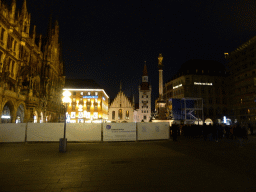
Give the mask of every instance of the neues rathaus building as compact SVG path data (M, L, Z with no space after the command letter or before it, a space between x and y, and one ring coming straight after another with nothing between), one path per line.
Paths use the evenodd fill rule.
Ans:
M60 98L65 81L65 77L63 74L63 63L61 53L61 49L59 41L59 26L57 20L53 28L50 21L46 38L36 34L36 26L30 27L31 15L27 10L26 0L24 0L21 11L16 9L16 1L12 0L11 6L0 1L0 123L31 122L58 122L60 117L61 107L61 102Z

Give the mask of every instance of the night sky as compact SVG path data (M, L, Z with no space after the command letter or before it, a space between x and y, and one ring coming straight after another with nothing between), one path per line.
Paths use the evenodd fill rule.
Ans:
M60 27L60 39L62 43L65 66L65 74L67 78L88 78L93 79L105 89L110 98L114 99L120 88L120 81L122 81L122 88L128 97L135 93L135 98L138 103L138 87L141 82L141 78L144 62L147 62L149 81L153 87L152 96L153 102L158 96L158 79L157 56L162 52L164 68L163 74L165 83L178 71L183 63L191 59L198 59L215 60L225 64L224 52L231 52L243 43L256 35L256 0L192 0L145 1L131 1L125 0L117 2L113 1L77 1L47 0L41 1L27 0L28 11L31 15L31 25L37 25L37 33L46 35L49 18L51 13L53 21L58 19ZM17 5L20 9L24 0L17 0Z

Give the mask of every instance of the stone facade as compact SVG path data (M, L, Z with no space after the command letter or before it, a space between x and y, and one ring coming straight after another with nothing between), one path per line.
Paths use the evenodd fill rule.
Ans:
M108 105L109 97L103 88L91 79L65 79L65 86L63 91L69 91L71 95L70 97L71 103L67 105L66 113L67 115L67 122L74 123L81 123L102 122L106 122L108 118Z
M151 93L152 89L151 86L148 81L148 75L147 70L146 63L145 63L143 71L142 79L142 83L141 84L139 87L139 108L137 111L138 118L138 122L141 122L142 120L145 122L149 122L151 115Z
M225 53L226 58L229 62L228 63L228 69L229 75L227 81L230 86L228 86L228 93L230 97L228 104L229 106L229 113L233 121L236 121L241 123L250 124L254 127L256 127L256 36L251 39L240 46L237 49L230 53Z
M190 60L182 65L182 66L178 73L169 81L165 83L164 90L164 99L167 103L167 110L169 107L169 100L172 98L180 99L185 98L203 98L203 115L204 119L210 119L214 122L217 123L219 119L223 120L223 116L227 116L227 118L231 118L228 115L228 107L227 103L228 97L226 89L227 85L226 79L227 75L224 66L219 63L214 61L200 60Z
M111 121L120 123L121 122L133 122L134 112L134 102L131 102L121 89L117 95L114 100L110 105L109 110L109 115L108 120Z
M61 102L60 98L65 81L65 77L63 75L63 63L61 57L61 49L59 41L59 26L57 20L55 23L55 27L51 28L51 21L49 24L47 38L36 34L36 26L34 26L31 35L30 32L30 26L31 16L27 10L26 0L24 0L21 12L16 9L16 1L12 0L11 7L0 1L0 119L1 117L0 123L29 122L58 122L61 109Z

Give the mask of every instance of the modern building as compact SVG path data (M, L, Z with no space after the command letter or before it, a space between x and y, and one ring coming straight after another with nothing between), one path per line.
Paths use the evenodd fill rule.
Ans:
M230 97L228 104L229 108L229 114L232 119L232 121L242 123L252 124L255 128L256 124L256 36L251 39L240 46L235 50L230 53L225 53L225 56L228 61L228 70L229 74L228 79L228 94Z
M63 73L63 63L61 53L61 47L59 41L59 26L57 21L53 29L51 26L51 22L49 23L47 36L46 37L36 34L36 26L33 26L32 34L30 31L31 16L27 10L26 0L23 3L22 10L20 11L16 9L16 1L12 0L11 7L0 0L0 123L31 122L39 123L40 122L58 122L59 120L61 102L60 97L65 80Z
M202 60L195 59L187 61L183 64L177 74L169 81L164 85L164 98L167 103L167 109L171 107L169 101L173 98L179 99L186 98L203 98L203 115L200 113L201 117L204 117L204 120L209 119L215 123L222 121L224 116L228 117L227 94L226 88L227 84L226 79L227 74L224 67L221 63L214 61Z
M135 104L134 99L134 97L132 102L126 95L125 95L120 86L120 90L117 95L113 101L110 105L109 110L109 116L108 120L114 122L120 123L121 122L134 122L134 108Z
M141 122L141 121L148 122L149 122L151 115L151 93L152 89L151 86L148 81L148 74L146 64L145 62L142 77L142 82L139 87L139 108L140 109L136 110L138 118L136 121Z
M95 123L107 121L108 117L108 105L109 97L103 88L99 85L92 79L66 79L65 86L63 90L64 91L68 90L71 94L70 99L71 102L67 106L66 112L67 122L72 123L88 123L95 122ZM62 116L62 120L64 120Z

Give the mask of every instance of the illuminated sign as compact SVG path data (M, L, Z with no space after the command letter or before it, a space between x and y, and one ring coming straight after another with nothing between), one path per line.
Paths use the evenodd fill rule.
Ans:
M223 120L226 125L227 121L226 116L224 116L223 119Z
M83 96L83 98L90 99L94 99L92 98L96 99L99 97L97 96Z
M0 118L5 119L10 119L11 117L7 115L2 115L2 117Z
M178 85L173 87L173 89L175 89L182 86L182 84L180 84Z
M211 85L212 87L212 83L204 83L198 82L194 82L194 85Z

